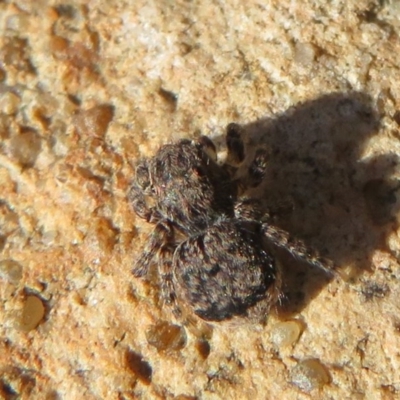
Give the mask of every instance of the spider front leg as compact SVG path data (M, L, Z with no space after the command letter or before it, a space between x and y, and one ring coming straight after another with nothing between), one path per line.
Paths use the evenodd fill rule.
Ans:
M151 262L158 252L164 247L168 244L174 242L174 234L173 227L170 221L166 220L162 220L157 223L142 254L135 264L132 272L135 277L143 277L148 273Z
M261 148L256 151L254 158L247 169L247 175L239 180L239 185L244 189L260 185L264 178L268 166L269 154L266 149ZM228 152L228 162L232 162L237 165L242 163L245 159L245 147L242 136L244 131L242 127L235 123L230 123L226 129L226 141Z
M129 194L129 199L136 214L141 218L151 223L156 223L160 218L159 214L154 207L150 207L147 202L147 197L152 197L152 185L151 187L149 168L147 160L143 160L136 166L135 173L135 178Z
M260 149L256 150L255 156L253 160L248 169L248 178L247 187L255 187L259 186L262 182L265 176L267 170L269 158L269 154L266 149Z
M228 157L235 163L242 163L245 157L244 144L242 138L242 129L239 124L234 123L230 123L226 129L226 141L228 152Z
M173 283L173 258L174 250L173 246L167 244L162 247L159 253L158 261L158 265L160 278L160 285L161 289L162 297L164 301L168 306L172 308L172 312L176 318L180 318L182 314L180 307L179 307L175 290Z
M260 221L263 217L263 219L268 218L269 214L263 208L260 200L246 197L241 197L234 205L234 214L236 219L243 220L247 220Z

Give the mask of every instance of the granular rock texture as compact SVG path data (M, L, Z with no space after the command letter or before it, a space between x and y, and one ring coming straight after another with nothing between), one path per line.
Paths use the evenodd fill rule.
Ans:
M400 0L275 1L156 1L2 0L0 4L0 395L1 399L253 399L348 399L388 400L400 397L400 190L400 66ZM176 320L160 300L157 274L145 281L135 279L130 271L152 228L133 214L127 197L136 161L152 155L163 144L185 137L210 136L222 150L225 126L232 121L241 125L249 161L260 146L270 149L270 167L261 188L251 194L267 204L276 225L297 236L333 261L339 274L333 280L282 253L280 257L284 274L284 293L265 326L214 324ZM276 324L297 319L301 328L293 340L275 341Z

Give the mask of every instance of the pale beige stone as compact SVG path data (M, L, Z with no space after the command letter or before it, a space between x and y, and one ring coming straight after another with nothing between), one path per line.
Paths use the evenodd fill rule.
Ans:
M13 0L0 2L0 96L4 104L0 114L0 175L1 191L0 262L3 267L0 277L0 397L9 391L22 399L286 399L397 399L400 395L400 268L399 210L400 48L399 1L342 0L334 1L154 1ZM194 138L202 133L216 140L221 154L225 152L223 137L225 126L233 121L244 125L250 158L258 145L271 148L271 165L260 194L270 207L285 210L276 223L328 255L338 267L338 277L327 283L326 277L288 257L283 257L285 290L290 295L273 309L266 327L188 324L184 327L187 337L184 348L171 352L161 351L148 343L147 331L161 321L181 325L161 303L156 278L147 283L132 277L131 268L152 228L132 213L126 196L137 159L152 155L160 145L183 137ZM330 377L308 394L294 384L290 374L302 360L319 360ZM305 328L298 341L278 352L270 334L275 324L295 318L304 321ZM26 298L33 292L44 302L44 315L35 328L24 333L16 323ZM16 274L3 262L9 260L19 266Z

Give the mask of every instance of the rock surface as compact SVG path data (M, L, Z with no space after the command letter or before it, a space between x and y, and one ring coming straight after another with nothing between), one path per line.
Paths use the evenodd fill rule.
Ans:
M388 400L400 397L400 230L399 156L400 152L400 29L398 0L266 1L107 1L0 0L0 301L0 397L7 399L279 399L344 399ZM260 145L271 149L271 162L261 196L273 208L285 209L276 214L276 223L313 246L335 262L339 277L329 282L323 274L283 255L285 292L265 327L189 324L176 321L160 301L157 283L134 279L130 270L152 228L134 215L126 198L136 160L153 154L160 145L184 137L193 138L203 134L215 140L223 156L224 126L233 121L243 125L249 158ZM290 346L278 347L271 337L275 324L294 319L302 320L303 332ZM164 334L149 344L149 332L163 320L184 338L172 351L159 351L170 345ZM20 321L26 301L33 297L43 305L29 329L21 329ZM298 368L308 359L323 372L320 380ZM298 384L298 380L311 376L309 384Z

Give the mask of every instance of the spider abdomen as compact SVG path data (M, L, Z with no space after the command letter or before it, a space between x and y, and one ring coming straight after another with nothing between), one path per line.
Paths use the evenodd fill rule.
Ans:
M221 219L201 234L190 238L179 245L175 252L173 261L174 283L179 289L183 301L191 307L196 315L206 320L213 321L221 321L237 316L246 316L251 308L261 301L269 303L275 303L271 292L277 292L277 271L274 258L263 249L262 237L259 233L258 223L250 221L241 221L229 219Z

